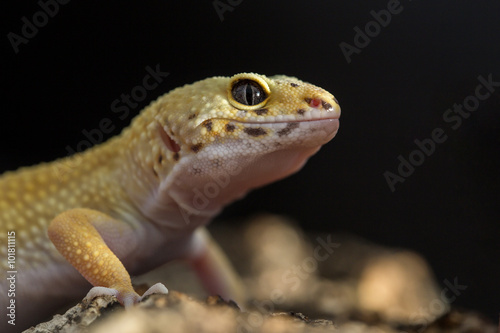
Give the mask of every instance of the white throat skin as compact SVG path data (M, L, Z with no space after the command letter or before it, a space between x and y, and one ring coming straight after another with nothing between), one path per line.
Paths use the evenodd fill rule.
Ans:
M300 170L309 158L318 151L321 146L335 136L339 124L337 119L297 122L294 126L295 137L300 140L276 136L269 136L264 140L248 139L230 140L220 143L214 142L199 152L182 158L165 179L160 182L155 196L151 197L148 206L144 213L155 222L162 225L168 225L176 229L184 227L188 224L194 227L207 223L228 204L243 197L251 190L286 177ZM290 123L268 124L268 128L278 132L288 127ZM248 124L249 127L263 126L263 124Z

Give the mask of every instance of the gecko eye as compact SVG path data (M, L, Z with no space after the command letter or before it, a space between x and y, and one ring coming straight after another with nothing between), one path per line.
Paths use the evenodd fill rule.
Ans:
M234 107L238 109L247 111L252 110L256 110L263 107L268 101L271 95L271 91L265 77L264 76L250 73L241 73L232 77L227 87L227 95L229 103Z
M236 82L232 87L232 95L235 101L239 103L244 105L253 106L262 103L267 97L267 95L263 88L256 82L248 79L244 79Z

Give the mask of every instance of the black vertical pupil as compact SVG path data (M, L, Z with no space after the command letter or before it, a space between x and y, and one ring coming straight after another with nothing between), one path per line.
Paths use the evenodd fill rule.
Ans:
M254 98L257 99L259 98L260 94L260 92L255 89L256 88L251 85L246 85L246 101L249 102L248 105L253 105Z
M250 80L242 80L235 83L232 88L232 95L235 100L240 103L246 105L256 105L260 103L265 100L266 96L265 92L259 84L254 81Z

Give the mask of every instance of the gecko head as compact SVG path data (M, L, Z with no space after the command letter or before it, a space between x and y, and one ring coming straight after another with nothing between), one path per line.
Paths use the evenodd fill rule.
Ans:
M340 108L334 96L323 89L295 78L280 75L271 77L250 73L244 73L229 77L214 77L176 89L159 99L156 106L156 119L159 125L159 135L166 151L175 165L161 187L171 189L172 176L180 183L177 196L182 196L195 186L202 186L225 175L231 178L206 210L213 210L245 194L248 190L285 177L299 170L311 155L335 136L339 127ZM192 205L192 197L179 199L184 206Z
M214 158L218 155L232 156L263 154L282 149L296 149L302 147L319 147L334 138L339 126L340 108L334 96L325 90L294 78L280 75L271 77L250 73L241 73L230 78L224 77L216 77L197 82L174 90L160 99L156 118L161 126L161 137L167 148L178 157L189 155L197 155L206 158Z

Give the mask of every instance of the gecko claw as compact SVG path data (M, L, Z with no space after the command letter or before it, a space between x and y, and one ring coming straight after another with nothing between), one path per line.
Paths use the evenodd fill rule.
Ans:
M148 296L154 294L168 294L168 289L161 283L156 283L156 284L152 286L139 298L139 302L141 301Z
M121 292L116 289L104 287L93 287L87 294L83 300L89 302L95 297L108 295L116 297L121 304L126 308L130 307L134 304L139 302L140 297L137 293L133 292Z
M168 289L161 283L157 283L151 287L141 296L134 292L128 292L120 291L116 289L104 287L93 287L87 294L84 299L84 301L89 302L95 297L108 295L116 297L121 304L126 308L128 308L140 302L145 298L153 294L168 294Z

